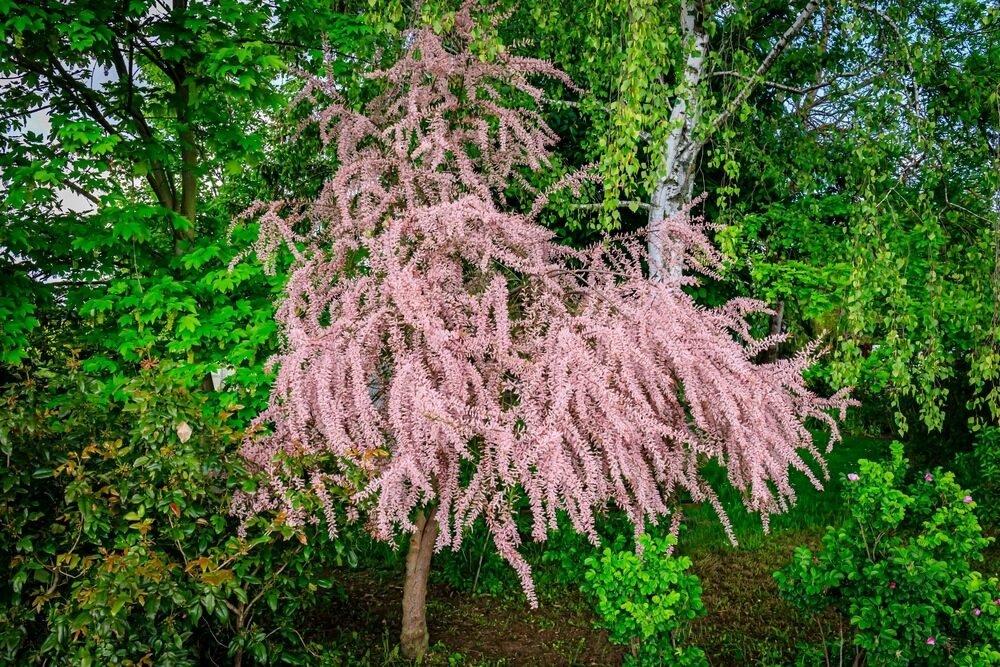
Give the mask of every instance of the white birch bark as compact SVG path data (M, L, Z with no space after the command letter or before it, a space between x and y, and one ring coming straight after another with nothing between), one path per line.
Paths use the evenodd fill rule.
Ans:
M705 71L708 37L703 28L703 2L691 4L685 0L681 6L681 19L685 48L688 52L681 86L670 116L670 129L661 158L662 163L657 184L651 194L647 226L647 239L650 277L654 280L680 277L683 265L680 251L663 232L662 222L683 210L691 199L694 182L694 172L703 143L694 136L700 112L698 94Z
M803 27L818 9L820 0L810 0L799 13L793 23L775 44L735 98L710 124L702 124L699 98L702 82L706 75L706 61L709 45L708 35L704 29L705 7L703 0L681 0L681 27L687 54L682 81L670 117L670 131L662 152L658 179L651 194L647 226L650 277L654 280L680 277L684 268L681 249L665 235L662 224L664 220L681 212L690 204L694 185L694 175L699 155L710 133L723 124L747 99L755 86L759 84L791 40Z

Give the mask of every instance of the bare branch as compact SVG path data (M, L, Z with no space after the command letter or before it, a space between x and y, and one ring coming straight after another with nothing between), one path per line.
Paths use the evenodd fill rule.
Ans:
M712 130L725 123L728 119L746 100L755 87L760 83L793 38L805 25L819 7L819 0L810 0L798 15L793 23L785 32L772 48L743 88L726 108L712 123Z
M646 210L650 210L650 204L640 201L618 201L618 208L631 207L635 207ZM603 209L605 204L599 203L588 203L586 204L575 204L570 208L579 209Z
M64 179L61 184L71 190L75 193L85 198L96 206L100 206L101 202L99 198L81 186L68 179Z
M806 87L798 87L771 81L765 81L763 80L758 83L763 86L791 92L795 94L806 94L811 91L821 88L830 84L830 81L825 81ZM754 79L749 75L744 74L732 70L713 72L710 77L729 76L750 81Z
M860 2L857 7L876 15L892 29L903 48L903 54L909 73L911 85L912 106L915 114L920 115L920 91L912 61L909 52L909 46L898 23L883 11L866 3Z
M134 35L142 44L137 46L140 53L167 75L170 80L176 84L180 83L176 70L160 56L155 45L151 43L148 39L137 30Z
M0 121L5 121L24 116L28 116L35 113L49 109L54 105L50 103L31 109L22 109L0 116Z

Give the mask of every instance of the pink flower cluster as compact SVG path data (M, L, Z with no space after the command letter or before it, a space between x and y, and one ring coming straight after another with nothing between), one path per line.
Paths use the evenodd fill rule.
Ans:
M548 63L504 54L487 63L464 47L473 25L467 9L457 17L458 44L447 47L429 30L413 32L398 63L370 75L386 86L359 114L340 100L334 79L308 78L303 97L318 108L313 119L341 165L315 200L256 204L246 215L258 218L262 229L254 251L268 265L282 246L291 250L295 261L277 315L284 341L270 403L243 444L242 456L269 481L254 494L238 494L233 511L243 517L281 509L290 524L317 520L294 499L302 491L319 497L331 532L337 529L336 495L349 494L352 513L361 510L373 535L386 541L414 529L413 511L434 503L440 527L436 547L458 549L472 522L484 518L500 554L518 570L530 601L535 602L529 569L518 550L517 498L525 498L533 539L544 540L561 510L596 543L595 520L611 504L627 513L637 529L671 514L681 492L712 504L732 537L726 513L699 471L710 458L721 463L753 512L780 513L796 500L788 470L802 470L817 488L822 484L799 453L807 452L828 475L804 421L813 418L831 427L831 447L839 435L830 410L842 413L851 402L844 391L825 399L809 391L801 374L814 358L815 345L789 359L758 365L755 356L780 338L753 339L745 316L766 310L760 302L738 298L719 308L701 307L681 288L698 283L693 276L651 282L645 274L645 239L613 238L582 253L560 246L535 217L544 197L527 214L514 211L504 197L513 183L530 192L524 174L546 166L556 137L534 106L504 104L515 93L540 105L543 91L528 80L539 74L572 84ZM716 272L721 260L698 221L682 216L663 225L673 242L684 242L687 271ZM291 475L288 459L327 461ZM566 181L577 188L583 175Z

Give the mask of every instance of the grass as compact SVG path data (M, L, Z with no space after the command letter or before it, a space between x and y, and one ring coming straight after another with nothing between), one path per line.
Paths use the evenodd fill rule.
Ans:
M830 476L822 491L815 489L803 473L794 470L791 475L791 483L797 494L797 502L788 512L771 517L771 535L764 534L760 517L745 510L739 494L728 482L722 469L714 464L706 470L706 476L713 487L718 490L720 499L730 519L741 550L750 551L768 547L774 536L789 532L822 532L827 526L839 523L843 512L841 493L844 476L853 469L859 458L880 459L888 453L888 445L886 441L854 436L845 436L844 441L836 445L831 453L824 455ZM685 505L685 529L680 542L688 553L727 547L730 543L714 510L706 503ZM822 480L822 475L818 465L807 460L817 477Z

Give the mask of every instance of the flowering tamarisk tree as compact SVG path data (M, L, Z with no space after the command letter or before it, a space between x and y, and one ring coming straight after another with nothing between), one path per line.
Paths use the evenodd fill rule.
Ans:
M450 49L430 29L412 32L399 62L372 75L386 86L359 114L344 105L331 78L309 78L303 97L312 103L324 143L335 150L340 166L315 200L260 203L248 213L261 220L256 254L268 263L283 244L295 258L277 316L285 339L270 403L241 453L268 481L258 492L237 496L235 511L244 516L280 510L289 524L318 520L296 500L303 491L319 499L330 531L336 531L339 513L331 496L349 494L348 518L364 512L372 535L385 541L409 533L401 644L407 657L422 656L428 642L424 607L429 564L433 550L460 547L465 530L482 517L500 554L517 570L530 603L536 603L528 564L520 554L514 499L526 498L534 540L544 540L561 510L596 543L595 517L611 504L626 512L638 531L668 514L679 490L714 504L728 530L724 511L698 471L707 458L719 460L751 509L766 516L795 502L788 469L799 469L820 485L798 452L804 450L823 465L803 422L811 416L826 422L837 436L830 408L843 410L849 401L843 393L826 400L809 392L801 376L811 354L758 366L751 359L776 339L753 340L745 316L763 304L739 298L716 310L699 306L681 289L694 277L647 279L644 239L617 239L582 253L560 246L535 219L544 197L527 214L508 210L503 191L546 163L556 137L536 109L543 97L531 76L567 77L545 62L506 54L485 63L468 49L473 22L468 4L458 15ZM713 274L721 259L698 223L679 215L660 226L690 271ZM315 461L292 474L289 461Z

